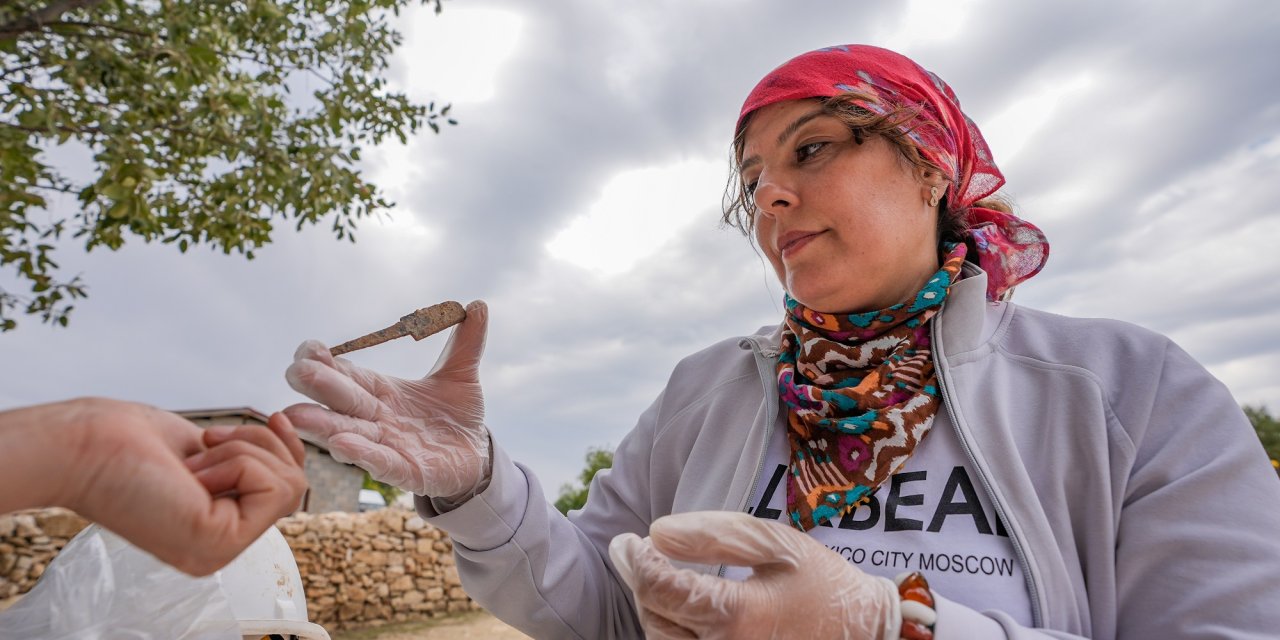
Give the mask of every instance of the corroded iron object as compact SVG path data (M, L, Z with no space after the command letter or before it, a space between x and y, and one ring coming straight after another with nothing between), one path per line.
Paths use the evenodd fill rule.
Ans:
M410 314L404 316L394 325L341 344L330 349L331 354L335 356L372 346L407 335L419 340L459 323L465 319L466 315L464 308L457 301L448 301L417 310Z

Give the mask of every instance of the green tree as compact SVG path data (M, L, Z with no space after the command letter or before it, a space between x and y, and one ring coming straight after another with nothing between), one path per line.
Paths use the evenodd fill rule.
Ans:
M1246 405L1242 408L1255 429L1262 444L1271 460L1273 465L1280 469L1280 420L1270 414L1266 407L1260 405L1256 407Z
M362 484L362 488L374 490L380 494L388 505L392 505L397 498L405 492L401 489L381 482L373 479L366 470Z
M578 485L567 483L562 486L554 505L561 513L567 514L569 510L580 509L586 502L590 484L596 473L601 470L611 468L613 460L613 451L607 448L594 448L589 448L584 458L585 464L584 470L580 473Z
M450 120L448 106L420 105L387 88L383 76L390 56L403 38L388 22L413 0L0 0L0 72L6 90L0 92L0 273L16 276L17 285L0 286L0 330L13 330L21 313L66 326L73 300L87 295L81 277L63 277L54 258L56 241L64 235L82 240L86 249L118 249L128 237L174 244L181 252L200 244L251 259L256 249L268 243L277 222L300 228L330 218L337 239L352 239L357 220L392 206L358 172L361 149L392 136L403 142L424 124L436 131ZM61 145L92 162L92 176L77 177L46 162L49 149ZM440 12L441 0L418 0Z

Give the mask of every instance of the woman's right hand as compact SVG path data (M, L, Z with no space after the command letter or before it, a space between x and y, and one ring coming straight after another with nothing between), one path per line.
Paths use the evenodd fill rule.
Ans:
M332 356L325 346L313 340L302 343L285 375L291 387L325 406L301 403L284 410L297 429L327 447L336 460L353 463L367 470L373 478L416 494L460 502L484 489L491 471L489 433L484 424L484 400L478 377L478 365L484 349L487 323L487 306L480 300L467 305L466 318L453 332L433 370L423 379L407 380L385 376Z

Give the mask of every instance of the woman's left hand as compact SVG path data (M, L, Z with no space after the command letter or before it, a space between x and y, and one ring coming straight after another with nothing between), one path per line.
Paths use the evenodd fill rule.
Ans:
M695 512L666 516L653 522L647 540L629 533L613 538L609 554L621 577L633 591L642 626L648 638L835 638L879 640L898 637L901 619L898 591L891 580L866 574L806 534L777 523L734 512ZM754 575L743 583L672 566L671 559L702 564L722 564L753 567Z

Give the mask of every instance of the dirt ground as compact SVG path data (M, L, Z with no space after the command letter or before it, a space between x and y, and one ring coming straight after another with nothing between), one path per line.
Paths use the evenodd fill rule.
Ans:
M529 640L528 636L503 623L484 610L428 621L390 624L382 627L350 631L330 631L331 640ZM20 596L0 601L0 612L19 600Z
M330 633L333 640L478 640L482 639L505 640L521 640L529 637L497 620L486 612L475 612L427 622L404 623L384 626L379 628L354 631L338 631Z

